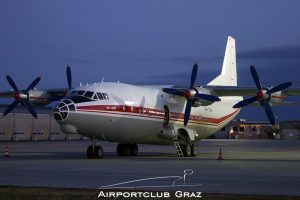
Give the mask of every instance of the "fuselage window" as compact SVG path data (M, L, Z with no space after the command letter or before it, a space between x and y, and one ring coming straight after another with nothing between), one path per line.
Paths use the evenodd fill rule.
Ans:
M83 95L85 92L86 91L80 90L77 92L78 97L79 96L83 96Z
M108 100L109 98L107 94L106 93L102 93L102 94L104 98L104 99Z
M97 95L99 99L99 100L103 100L104 98L102 94L103 93L97 93Z
M91 99L93 96L94 92L88 91L87 90L84 94L84 96Z

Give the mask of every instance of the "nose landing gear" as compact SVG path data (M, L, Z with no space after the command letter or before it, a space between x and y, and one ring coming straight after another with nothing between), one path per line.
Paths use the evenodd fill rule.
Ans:
M99 159L103 157L103 150L101 146L100 145L96 145L96 142L94 138L92 138L92 145L90 145L87 149L87 158L90 159L94 158Z

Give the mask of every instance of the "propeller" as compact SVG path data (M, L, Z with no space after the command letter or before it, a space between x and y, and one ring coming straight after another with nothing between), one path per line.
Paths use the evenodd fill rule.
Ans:
M73 89L72 88L72 76L71 69L70 65L67 65L66 71L68 86L69 90Z
M163 88L162 91L166 93L174 95L181 96L185 97L187 101L186 103L184 117L184 125L185 127L188 123L191 111L192 106L194 101L198 99L200 99L212 102L219 101L221 100L217 97L212 95L206 94L200 94L194 87L197 75L198 68L198 64L196 63L195 63L192 70L190 84L189 88L185 89L167 88Z
M273 93L275 93L286 89L292 85L292 83L291 82L287 82L283 83L271 88L272 89L266 88L262 88L259 77L255 68L252 64L250 67L251 74L255 84L257 88L257 91L256 96L251 97L243 100L234 105L233 108L240 108L248 105L257 101L264 107L265 111L270 122L273 126L275 124L275 120L269 101Z
M27 88L26 90L19 91L19 90L12 78L8 75L7 74L6 78L9 84L13 89L15 92L15 97L14 95L15 101L7 107L3 114L4 116L11 112L12 110L16 108L16 106L20 103L26 106L28 110L32 115L33 117L37 118L37 115L33 107L29 101L29 94L28 92L33 89L38 84L41 79L41 77L38 77L34 80L32 82Z

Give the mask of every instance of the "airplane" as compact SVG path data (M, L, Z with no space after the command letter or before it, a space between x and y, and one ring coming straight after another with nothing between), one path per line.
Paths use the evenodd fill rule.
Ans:
M257 72L254 66L250 65L250 71L256 87L241 87L237 86L236 54L235 41L234 37L228 36L221 73L206 85L195 85L198 68L197 62L193 66L189 86L163 85L133 85L116 82L103 82L72 88L72 78L70 66L67 66L67 72L68 88L61 89L41 90L34 89L41 79L37 78L30 84L26 90L19 90L11 77L5 77L14 90L0 93L0 98L14 97L15 101L4 111L3 115L7 115L20 103L26 106L33 117L38 117L32 105L44 106L53 101L59 101L53 108L53 116L60 125L61 131L67 134L79 134L90 138L92 143L87 149L87 158L103 158L103 148L95 143L97 139L109 142L118 142L116 150L118 156L138 156L138 144L175 145L178 156L190 157L198 155L198 149L195 142L208 137L227 125L237 116L241 108L251 104L260 105L264 108L270 123L274 125L275 121L271 106L289 105L285 100L289 96L300 96L300 88L289 88L293 83L285 82L274 87L270 86L266 87L262 86ZM243 99L244 95L250 98Z

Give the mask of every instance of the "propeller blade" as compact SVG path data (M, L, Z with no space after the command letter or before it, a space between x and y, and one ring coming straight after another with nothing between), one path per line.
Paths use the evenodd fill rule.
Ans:
M191 100L187 100L186 107L185 106L184 121L184 126L186 126L189 120L190 114L191 113L192 101Z
M34 89L34 87L38 84L41 79L41 77L37 77L28 87L26 90L28 92L30 90Z
M254 97L248 98L241 101L234 105L233 108L240 108L248 105L256 101L257 99L257 98L255 95Z
M198 68L198 64L196 62L193 67L191 77L190 88L188 89L193 89L194 87L195 82L196 80Z
M285 89L286 89L292 85L292 83L290 82L287 82L283 83L279 85L274 87L267 91L268 94L271 94L276 92L281 91Z
M166 93L180 96L184 96L184 92L176 89L170 88L163 88L162 91Z
M195 97L196 97L203 100L208 101L215 102L216 101L220 101L221 99L219 97L211 95L203 94L196 94Z
M31 104L32 103L30 103L27 101L23 101L26 106L28 110L32 115L33 117L37 118L37 115L34 109Z
M258 90L261 90L262 89L260 81L256 70L254 66L252 64L250 67L251 74L254 81Z
M7 115L9 113L17 106L19 102L15 100L14 102L7 107L3 114L3 116Z
M266 112L268 118L271 124L274 125L275 123L275 119L271 108L268 102L266 101L264 101L263 104L263 106Z
M69 90L73 89L72 88L72 77L70 65L67 65L66 71L67 77L67 79Z
M19 92L19 91L15 83L12 78L8 75L7 74L6 78L11 87L13 88L15 92Z

